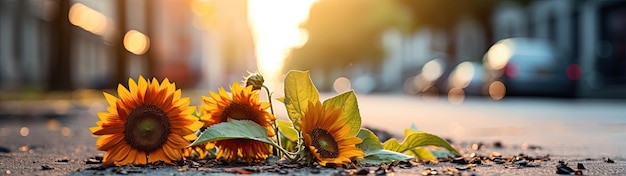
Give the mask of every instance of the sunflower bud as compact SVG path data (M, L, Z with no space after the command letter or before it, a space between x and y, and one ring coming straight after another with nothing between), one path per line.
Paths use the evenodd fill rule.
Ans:
M253 86L253 90L259 90L263 87L264 79L262 75L258 73L252 73L254 74L250 74L246 79L246 87L251 86Z

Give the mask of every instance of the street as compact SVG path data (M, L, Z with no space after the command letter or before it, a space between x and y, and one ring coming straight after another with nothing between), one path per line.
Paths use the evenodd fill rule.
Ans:
M535 155L546 155L577 159L610 157L623 166L626 156L626 109L626 102L622 100L599 100L527 98L507 97L499 102L480 97L468 97L459 105L453 105L447 101L446 97L425 100L420 97L395 94L375 95L365 95L357 94L362 121L362 126L389 131L400 138L404 129L412 127L450 139L458 146L462 147L476 143L492 143L499 141L505 147ZM94 100L87 106L73 100L64 110L57 107L55 111L46 110L48 106L60 106L46 101L32 101L26 102L6 101L1 103L0 130L0 175L16 174L21 175L62 175L96 166L85 164L85 160L104 153L96 150L96 138L92 137L88 128L95 125L97 119L96 112L103 111L106 107L104 100ZM276 114L280 118L287 119L283 104L274 100ZM320 96L324 99L335 94L324 93ZM39 107L34 109L24 110L19 107ZM540 146L531 151L528 146ZM50 166L51 170L41 169L45 166ZM197 104L199 100L193 100L191 104ZM18 116L9 112L20 112Z

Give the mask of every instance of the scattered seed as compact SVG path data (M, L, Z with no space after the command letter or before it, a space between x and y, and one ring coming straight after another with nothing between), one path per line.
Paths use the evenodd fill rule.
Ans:
M577 163L577 169L586 169L582 163Z
M100 160L92 159L88 159L87 161L86 159L86 164L100 164L103 162Z
M563 161L559 161L559 165L556 166L557 171L555 172L558 174L569 174L567 175L572 174L576 172L571 168L566 165L568 164Z
M462 164L468 164L468 162L465 158L461 157L456 157L458 158L454 158L451 162L451 163Z
M41 168L42 166L42 170L53 170L54 168L50 166L46 165L42 165Z

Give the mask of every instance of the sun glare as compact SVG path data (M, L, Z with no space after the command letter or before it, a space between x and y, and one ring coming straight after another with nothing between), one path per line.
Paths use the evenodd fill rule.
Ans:
M298 27L308 18L309 8L316 0L300 0L296 1L290 0L276 0L272 1L250 0L248 3L248 16L254 39L256 50L256 55L259 71L264 75L267 85L276 87L282 77L281 69L285 58L288 54L291 48L300 46L306 42L308 34Z

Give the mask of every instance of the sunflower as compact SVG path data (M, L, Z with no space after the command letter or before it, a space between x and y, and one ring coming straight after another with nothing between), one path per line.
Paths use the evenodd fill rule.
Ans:
M103 94L110 105L105 112L97 113L101 121L96 122L97 126L90 128L94 136L100 136L96 143L97 149L106 152L103 158L103 165L111 165L144 164L162 161L169 165L183 158L183 149L191 143L188 141L196 138L194 131L200 128L202 124L190 114L195 111L195 106L189 106L189 98L181 98L181 90L176 88L174 83L170 83L166 77L161 84L154 77L152 81L139 77L137 84L133 79L129 79L129 90L120 84L117 89L119 98L107 93Z
M191 158L204 159L207 155L207 151L213 149L214 147L214 143L210 142L208 143L206 143L193 146L185 148L183 152L183 156L186 158Z
M351 159L356 159L363 158L364 154L358 147L354 146L362 142L360 138L352 136L352 137L347 136L352 127L346 125L347 119L345 118L339 119L341 112L341 108L335 108L331 106L325 109L319 101L315 102L309 102L307 112L306 110L300 123L306 146L316 159L321 166L325 166L329 163L335 164L336 167L351 164Z
M231 86L232 97L226 92L224 88L220 88L219 94L211 91L209 97L203 96L203 105L199 108L205 115L200 119L205 122L205 127L209 127L216 124L229 121L230 119L241 120L249 120L253 121L267 129L268 137L272 137L275 135L272 126L272 122L276 120L276 117L266 111L271 105L267 102L259 102L259 90L253 90L253 86L241 87L239 83L235 82ZM254 140L244 139L231 139L218 141L214 144L219 148L217 155L218 159L223 157L227 160L232 161L242 158L248 162L266 159L271 152L268 144Z

